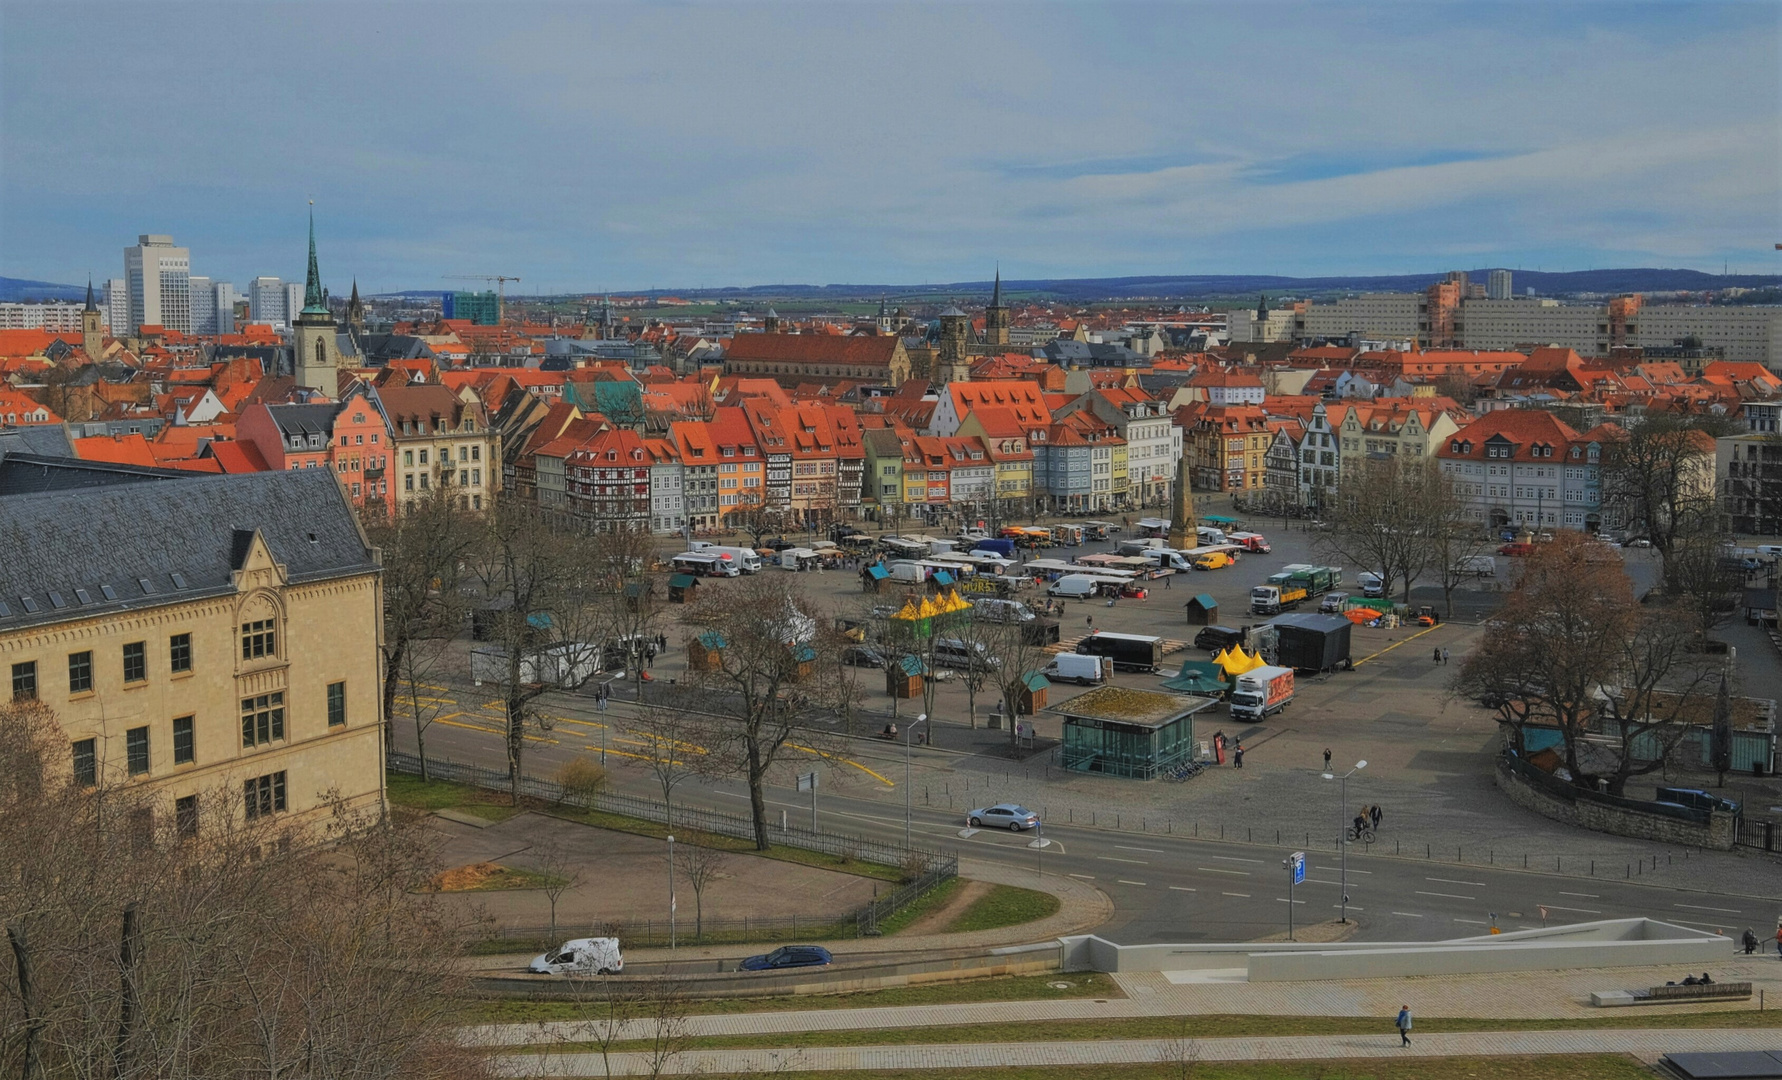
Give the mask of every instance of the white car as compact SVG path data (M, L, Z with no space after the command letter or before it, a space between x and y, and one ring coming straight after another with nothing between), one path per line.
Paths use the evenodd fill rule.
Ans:
M534 958L528 966L528 972L536 974L563 975L608 975L622 972L624 964L617 937L571 939L558 948Z

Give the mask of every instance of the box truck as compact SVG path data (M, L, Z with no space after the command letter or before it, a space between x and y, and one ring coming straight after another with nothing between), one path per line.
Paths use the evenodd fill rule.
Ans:
M1162 537L1150 537L1122 540L1118 546L1118 554L1125 555L1143 555L1147 552L1154 549L1165 549L1169 546L1167 539Z
M1247 551L1255 553L1270 553L1272 548L1263 535L1251 532L1233 532L1226 535L1226 542L1240 545Z
M1155 673L1161 669L1162 641L1161 637L1101 632L1096 631L1078 643L1077 650L1079 654L1111 658L1116 670L1147 672Z
M1266 666L1240 674L1236 681L1229 700L1229 713L1235 719L1261 720L1271 714L1284 710L1294 697L1295 689L1294 670L1288 667Z
M977 539L973 551L986 552L997 555L1005 559L1013 559L1015 555L1015 544L1013 540L996 538Z
M1277 584L1269 584L1253 587L1250 599L1252 614L1273 615L1297 606L1308 598L1309 592L1304 583L1290 580Z

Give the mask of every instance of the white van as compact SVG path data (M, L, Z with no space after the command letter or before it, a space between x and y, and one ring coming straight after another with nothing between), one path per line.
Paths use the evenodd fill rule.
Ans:
M1453 573L1457 575L1472 575L1488 577L1496 577L1496 561L1494 556L1488 555L1474 555L1465 557L1457 561L1453 568Z
M700 549L702 553L713 554L734 563L742 573L752 574L761 570L762 562L758 553L752 549L741 547L712 546Z
M992 598L975 601L973 605L977 618L990 622L1021 623L1034 621L1036 617L1033 611L1018 601Z
M1357 583L1361 590L1364 598L1381 598L1384 594L1384 578L1379 574L1369 571L1363 571L1357 574Z
M618 939L611 937L572 939L559 947L533 959L527 969L530 973L557 975L604 975L622 973L624 964Z
M721 577L736 577L741 571L733 561L728 561L708 551L689 552L676 556L671 561L671 566L678 571L697 575Z
M1073 681L1080 685L1089 685L1105 681L1112 664L1111 658L1080 654L1072 652L1057 654L1042 672L1053 681Z
M1098 586L1104 579L1095 576L1083 574L1067 574L1051 585L1046 592L1050 597L1088 599L1096 594Z

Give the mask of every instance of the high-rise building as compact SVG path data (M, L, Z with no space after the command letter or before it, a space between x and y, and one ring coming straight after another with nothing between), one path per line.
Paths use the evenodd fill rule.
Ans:
M191 302L191 332L197 334L213 334L217 332L215 328L216 314L214 306L215 299L211 280L207 277L193 276L189 278Z
M301 284L294 282L285 282L283 286L285 297L285 303L286 321L288 325L295 325L298 314L305 306L305 287Z
M236 332L235 310L236 304L242 299L230 282L218 282L213 285L213 296L215 327L215 332L219 334L232 334Z
M288 325L290 311L286 308L286 295L283 282L278 277L260 276L252 280L249 295L251 316L254 322L277 326Z
M1487 298L1494 300L1509 300L1513 294L1511 271L1503 269L1491 270L1488 277Z
M129 306L127 331L134 334L144 325L157 325L184 333L191 333L190 249L174 246L171 235L141 234L137 246L125 249L126 284Z
M104 311L106 315L106 324L115 337L128 333L129 323L128 293L125 279L107 279L104 288Z

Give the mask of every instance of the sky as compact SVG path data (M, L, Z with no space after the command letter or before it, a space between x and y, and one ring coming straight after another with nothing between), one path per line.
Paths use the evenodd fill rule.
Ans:
M1234 273L1301 275L1407 273L1488 266L1552 270L1654 266L1776 274L1782 260L1782 3L938 3L278 3L0 3L0 275L64 282L122 276L122 251L142 233L167 233L192 251L193 272L244 285L259 273L302 279L307 203L313 198L323 278L333 292L481 287L446 275L507 274L527 293L799 283L920 283L1015 278Z

